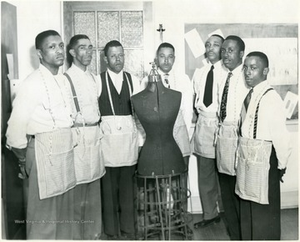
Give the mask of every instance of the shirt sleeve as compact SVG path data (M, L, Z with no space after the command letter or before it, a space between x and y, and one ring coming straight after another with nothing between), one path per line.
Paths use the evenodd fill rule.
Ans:
M7 140L7 144L15 148L23 149L27 147L27 127L34 111L42 97L40 97L40 92L38 92L39 88L37 87L37 83L35 83L31 80L25 80L21 85L15 99L13 103L13 107L12 112L10 118L8 122L8 126L6 134Z
M278 169L284 169L286 166L292 150L290 135L289 131L287 130L286 123L285 111L283 102L279 95L273 91L266 94L270 97L267 99L262 99L261 104L262 109L264 112L264 116L268 121L266 126L269 130L268 132L276 152L276 155L278 159Z
M131 74L133 86L133 91L132 95L139 93L141 91L142 91L140 79L139 81L138 78L132 75Z
M190 129L192 124L193 112L193 96L194 90L193 92L193 87L192 83L187 75L184 75L183 80L183 82L181 82L182 88L182 113L188 132ZM189 137L190 139L192 138L190 137Z
M147 87L148 83L148 76L144 77L141 81L141 85L140 83L141 89L142 90L143 90Z
M143 146L146 139L146 135L145 131L136 114L134 114L134 118L136 123L137 128L138 140L138 145L139 147Z
M96 82L97 90L98 97L100 97L100 96L102 92L102 85L101 78L99 74L97 75L91 74L96 78L94 78Z

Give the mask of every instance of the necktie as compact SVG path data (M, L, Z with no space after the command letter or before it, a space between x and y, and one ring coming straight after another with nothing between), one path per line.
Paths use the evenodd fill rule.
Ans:
M170 88L169 79L168 81L169 74L164 74L164 80L167 85L168 88Z
M214 66L212 65L210 70L207 75L205 89L204 93L203 102L207 108L212 102L213 88L213 72Z
M222 122L223 122L226 116L226 110L227 100L229 85L229 81L232 75L232 72L229 72L227 77L225 85L223 91L221 103L220 114L220 118Z
M253 91L253 88L251 88L249 92L245 98L244 103L245 109L246 111L246 113L250 102Z

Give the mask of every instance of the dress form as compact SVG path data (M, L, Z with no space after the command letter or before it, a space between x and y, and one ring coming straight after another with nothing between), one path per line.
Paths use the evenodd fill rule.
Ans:
M146 133L146 140L139 157L138 164L138 174L147 176L150 175L158 175L177 174L185 171L185 166L182 154L173 137L173 127L178 114L181 102L181 93L167 88L162 84L160 75L152 69L152 75L150 72L148 85L145 90L131 97L134 110L142 125Z

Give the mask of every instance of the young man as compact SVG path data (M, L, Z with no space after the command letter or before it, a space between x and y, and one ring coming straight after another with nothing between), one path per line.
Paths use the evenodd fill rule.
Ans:
M240 113L243 101L248 91L244 80L242 60L244 55L245 45L243 41L240 37L231 35L227 37L222 45L221 54L223 63L227 69L228 73L226 81L221 83L218 90L219 100L219 125L216 144L217 158L217 166L219 173L219 178L226 225L231 239L236 240L240 240L239 209L239 199L234 190L235 188L236 177L235 166L236 152L238 136Z
M64 83L64 78L58 74L59 67L63 65L64 61L64 44L60 36L56 31L49 30L39 33L35 40L35 45L40 62L40 67L27 77L22 84L14 101L12 113L8 122L7 137L7 144L19 159L21 171L20 177L24 179L28 178L28 190L26 223L27 231L27 239L50 239L54 240L59 239L72 239L72 225L66 221L73 221L73 200L74 196L72 188L76 185L75 171L73 164L73 142L71 128L72 124L71 113L67 88L68 83Z
M198 167L198 186L203 213L203 220L194 224L194 228L202 228L221 221L218 213L218 205L221 206L221 202L219 188L218 175L216 166L214 141L215 135L218 125L218 120L217 113L219 108L218 103L217 88L219 82L223 82L226 78L227 71L223 66L221 59L221 49L224 38L219 35L211 35L205 43L207 64L200 69L196 69L193 78L195 97L195 108L198 114L197 122L194 137L194 154L196 155Z
M119 41L114 40L107 43L104 49L104 59L107 64L107 71L101 73L101 88L100 92L99 105L101 116L100 128L103 135L101 141L102 151L101 159L105 161L106 173L102 179L102 199L104 231L109 239L135 239L136 233L135 229L136 213L136 209L134 205L134 176L136 169L138 154L138 137L136 124L133 116L130 98L132 95L140 91L139 81L127 72L123 71L125 60L124 51L123 47ZM118 236L121 231L121 237Z
M75 159L74 157L77 184L74 190L75 197L74 202L74 221L74 234L73 239L95 239L100 238L102 228L101 198L100 179L105 173L104 163L100 158L101 147L100 146L100 127L99 129L100 114L98 106L99 88L100 79L91 73L88 69L92 59L93 46L87 35L75 35L70 40L67 54L72 64L70 68L66 71L65 75L70 85L70 98L72 110L72 116L74 123L72 129L76 145L74 149Z
M240 212L241 234L243 240L280 240L281 231L280 220L280 181L286 169L287 162L291 152L290 138L286 126L286 122L285 111L282 99L278 94L270 85L267 80L267 75L269 71L269 64L267 56L261 52L251 52L246 57L244 63L244 72L246 83L251 89L245 99L242 114L241 133L237 155L238 159L236 193L241 197Z

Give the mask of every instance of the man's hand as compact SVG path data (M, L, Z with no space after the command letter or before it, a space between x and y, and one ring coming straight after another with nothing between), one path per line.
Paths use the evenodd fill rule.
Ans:
M20 149L12 147L11 148L11 149L18 159L18 164L20 169L20 173L18 175L19 178L22 179L27 179L28 177L28 175L26 171L26 148Z
M11 149L16 156L19 160L25 159L26 155L26 152L27 148L20 149L12 147L11 148Z
M279 178L282 183L284 182L282 178L286 171L286 168L282 169L279 169Z

